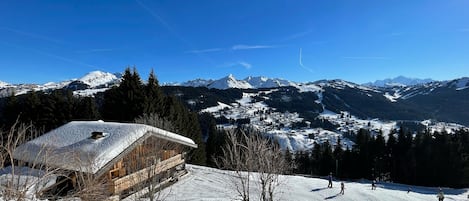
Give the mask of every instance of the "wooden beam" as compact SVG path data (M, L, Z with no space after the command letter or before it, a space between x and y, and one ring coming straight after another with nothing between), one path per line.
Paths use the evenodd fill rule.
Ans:
M110 193L115 194L119 194L119 193L151 178L165 171L184 163L185 162L181 154L175 156L151 166L140 170L134 173L127 175L124 177L116 179L110 181Z

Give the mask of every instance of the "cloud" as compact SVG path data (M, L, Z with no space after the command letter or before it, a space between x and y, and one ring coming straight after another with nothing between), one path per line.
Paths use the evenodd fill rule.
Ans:
M223 48L209 48L211 49L206 49L194 50L186 51L186 53L205 53L212 52L216 52L224 50Z
M233 50L241 50L258 49L264 49L275 48L275 46L265 45L251 45L237 44L239 45L235 45L230 48Z
M252 65L246 62L241 62L243 61L237 63L247 69L249 69L253 66Z
M89 53L104 52L109 52L114 51L117 49L107 48L98 48L96 49L91 49L87 50L75 51L78 53Z
M187 53L193 53L195 54L212 52L216 52L228 50L235 50L233 51L242 50L259 49L263 49L276 48L276 46L264 45L249 45L237 44L239 45L234 45L228 48L218 48L200 49L191 50L184 52Z
M287 41L303 37L312 33L314 31L310 30L305 31L296 33L295 33L284 38L282 41Z
M405 34L404 32L392 32L387 35L389 36L401 36Z
M315 45L319 45L328 43L328 41L320 40L316 41L312 41L311 44Z
M249 68L250 70L253 66L253 65L247 62L243 61L238 61L234 62L226 63L220 66L220 67L225 68L235 68L242 67L248 70Z
M390 59L389 57L373 56L345 56L347 57L342 57L343 59L360 60L386 60Z

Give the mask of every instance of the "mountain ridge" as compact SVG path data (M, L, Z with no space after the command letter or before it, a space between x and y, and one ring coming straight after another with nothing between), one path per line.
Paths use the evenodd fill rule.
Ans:
M411 86L424 84L437 81L430 78L421 79L419 78L411 78L403 76L398 76L394 78L389 78L381 80L377 80L373 82L369 82L362 84L367 86L384 87L403 86Z
M162 85L169 86L205 87L209 88L224 89L232 88L247 89L276 88L277 87L291 86L296 87L300 85L306 85L312 83L319 83L331 80L321 80L305 82L297 82L279 78L271 78L264 76L248 76L243 79L236 79L232 73L226 76L218 79L209 79L199 78L178 83L178 82L165 83ZM121 73L112 73L101 71L91 71L80 78L63 81L57 83L53 82L49 82L45 84L38 84L34 83L24 84L11 84L0 80L0 89L3 88L30 85L45 86L50 86L54 84L61 85L67 84L74 81L79 81L87 85L92 88L102 85L111 84L115 84L119 82L121 78ZM331 79L334 80L342 80L346 82L369 87L391 88L396 87L410 87L419 85L423 85L434 82L449 82L464 78L466 77L457 78L446 81L437 81L430 78L423 79L415 78L411 78L403 76L399 76L394 78L389 78L361 84L356 83L341 79ZM462 88L467 86L461 86L457 88ZM457 85L461 85L459 82Z
M203 79L199 78L181 83L162 84L166 86L203 87L211 89L219 89L224 90L232 88L241 89L257 89L287 87L293 87L298 89L302 92L313 92L318 93L324 90L326 87L338 89L354 88L359 90L378 93L390 101L395 102L409 99L418 95L427 95L438 89L445 88L449 88L453 90L462 91L469 88L469 77L463 77L446 81L436 81L421 83L413 85L397 84L389 84L384 87L355 83L340 79L326 80L320 80L312 82L300 83L278 78L270 78L263 76L249 76L243 79L236 79L234 75L230 74L220 79ZM76 95L87 96L92 96L97 93L104 91L111 87L119 84L122 78L121 74L98 71L91 71L80 78L64 81L57 83L52 82L41 85L37 84L11 84L0 81L0 97L4 97L13 94L18 95L26 93L31 90L40 91L45 91L64 88L73 90ZM413 79L400 76L399 79L412 81Z

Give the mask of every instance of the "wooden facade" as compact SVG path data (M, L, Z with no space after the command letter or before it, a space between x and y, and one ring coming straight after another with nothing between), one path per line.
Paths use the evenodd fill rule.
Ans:
M175 143L153 137L150 137L137 145L129 152L112 165L112 168L107 171L105 175L108 184L109 194L116 195L133 188L138 188L140 187L151 179L165 173L170 170L175 168L180 165L184 165L185 162L182 151L181 146ZM150 181L154 183L158 181Z

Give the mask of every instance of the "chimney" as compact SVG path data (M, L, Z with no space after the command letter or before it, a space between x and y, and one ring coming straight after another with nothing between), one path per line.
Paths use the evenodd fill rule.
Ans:
M91 133L91 137L89 138L96 140L104 137L104 133L102 132L95 131Z

